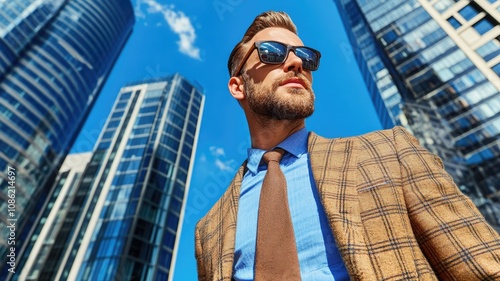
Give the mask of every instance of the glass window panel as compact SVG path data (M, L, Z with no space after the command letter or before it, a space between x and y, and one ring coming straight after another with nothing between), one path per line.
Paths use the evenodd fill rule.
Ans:
M176 231L179 223L179 217L175 214L171 212L169 212L169 215L167 221L167 227L168 227L173 230Z
M119 123L120 125L120 120L113 120L115 121L110 121L108 124L107 128L114 128L118 127Z
M184 144L182 150L183 155L185 155L187 157L191 157L192 149L192 147L188 144Z
M123 116L124 111L116 111L111 115L111 119L115 118L119 118Z
M448 18L448 21L450 24L451 25L456 29L460 27L461 25L461 23L456 19L452 16L453 17Z
M147 143L148 137L149 136L144 136L146 137L132 138L128 141L128 145L132 146L137 145L142 145Z
M149 113L156 112L157 108L158 107L154 105L152 106L142 107L139 112L140 114L143 113Z
M124 151L123 157L125 158L134 157L139 157L143 154L144 148L132 148Z
M492 67L492 69L496 74L500 76L500 64L496 64L496 65Z
M4 141L0 140L0 151L4 153L4 154L10 158L14 158L14 157L17 152L17 150L16 150L10 146L5 143Z
M159 90L151 90L147 91L147 92L145 96L145 98L148 98L161 97L161 96L163 92L163 90L161 89Z
M453 5L456 2L453 0L440 0L439 2L438 0L436 4L434 4L434 8L441 13L443 12Z
M174 197L175 198L172 198L170 205L170 210L177 212L181 212L180 211L182 205L182 202L179 200L182 200L182 198L180 199L178 199Z
M115 131L114 130L112 131L107 131L103 134L102 139L108 139L112 138L113 135Z
M172 257L172 253L170 252L168 252L162 249L161 252L159 260L159 264L166 268L169 268L170 266L171 261ZM166 279L156 279L159 280L168 280ZM169 248L172 249L173 247Z
M157 277L156 275L157 280L167 280L168 278L168 274L162 271L158 270L157 273Z
M131 184L133 184L135 180L136 176L136 174L134 173L132 174L123 174L115 176L115 177L113 180L112 184L116 186Z
M136 122L135 125L139 125L152 124L155 118L155 115L147 115L149 116L144 116L138 117Z
M175 240L175 235L168 231L165 232L164 241L164 245L168 247L166 248L173 249L174 244Z
M472 5L468 5L459 11L460 16L461 14L463 18L468 21L475 17L477 14L478 16L478 10L474 7Z
M101 142L98 146L97 149L108 149L110 146L111 142L109 141L103 141L105 142Z
M121 102L121 100L125 100L130 98L132 92L126 92L122 93L119 99Z
M139 167L141 162L141 158L137 160L129 161L125 161L120 163L117 169L120 171L125 171L138 170Z
M491 20L487 18L484 18L480 20L480 21L473 25L473 27L478 33L482 35L489 31L490 30L495 26L491 21Z
M482 56L485 61L488 61L494 58L498 55L500 54L500 44L498 40L492 40L482 46L476 50L477 53L481 56Z
M115 109L122 109L126 107L127 103L127 101L123 102L119 102L115 107Z
M143 106L144 104L153 103L157 103L160 99L162 97L158 96L157 97L145 98L143 102Z
M29 143L28 141L27 141L20 135L16 132L9 126L5 125L4 123L0 122L0 131L1 131L6 135L10 136L10 138L22 147L26 149Z
M184 80L182 80L181 83L182 88L186 91L189 92L191 92L192 88L192 87L189 83Z

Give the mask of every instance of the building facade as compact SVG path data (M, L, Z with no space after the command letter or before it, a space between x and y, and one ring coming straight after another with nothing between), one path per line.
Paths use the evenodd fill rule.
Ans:
M470 196L492 225L500 228L500 215L498 205L500 201L500 11L500 0L395 0L391 1L335 0L356 58L383 126L389 128L395 125L402 125L409 129L427 149L439 155L444 161L445 167L463 191Z
M56 226L45 224L44 228L60 230L50 238L58 242L49 246L51 251L40 251L46 243L42 238L37 242L20 276L21 280L171 280L173 272L185 205L203 110L204 94L180 75L176 74L165 78L130 84L122 88L98 140L89 163L76 186L66 210L53 208L52 213L64 213L64 219Z
M31 227L38 219L58 170L73 143L112 67L131 33L134 22L133 8L129 0L10 0L0 2L0 280L7 274L6 257L7 251L20 257L26 247L25 241L32 231ZM16 243L8 247L6 239L13 235ZM6 227L15 219L15 231L11 231ZM15 180L9 180L9 170L15 170ZM8 189L15 191L15 198L9 197Z
M71 205L76 195L77 186L81 182L81 178L84 171L92 156L91 152L84 153L72 154L67 156L60 169L54 185L55 186L48 202L47 207L43 212L41 219L45 222L38 224L32 236L29 247L30 251L25 253L24 257L19 262L19 266L20 272L16 273L19 276L11 279L24 280L39 280L41 272L51 250L58 241L56 237L64 222L66 216L70 210ZM32 270L21 270L24 268L29 268Z

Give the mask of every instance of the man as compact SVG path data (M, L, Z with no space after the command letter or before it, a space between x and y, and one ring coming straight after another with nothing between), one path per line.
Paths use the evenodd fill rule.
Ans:
M470 200L461 193L443 168L441 160L418 145L416 139L400 127L350 138L326 139L305 130L305 119L314 111L314 95L312 89L312 72L319 67L320 53L312 48L304 47L290 18L283 12L265 12L256 18L230 56L228 64L230 75L228 86L231 95L239 102L245 113L250 131L252 147L249 151L247 160L240 168L226 192L196 227L196 252L199 280L468 280L500 280L500 237L487 223Z

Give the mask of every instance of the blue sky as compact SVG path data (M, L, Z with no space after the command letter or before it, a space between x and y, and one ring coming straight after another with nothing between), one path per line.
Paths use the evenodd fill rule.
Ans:
M120 88L128 82L167 75L178 72L190 81L198 83L203 87L206 98L195 163L182 231L175 273L175 281L196 280L196 264L194 256L194 228L196 223L209 209L223 193L237 168L246 159L246 150L250 144L248 129L242 110L227 90L228 75L226 65L229 54L257 14L268 10L285 11L291 16L298 28L299 34L304 44L322 51L320 69L314 73L313 87L316 95L316 112L305 122L308 129L326 137L341 137L361 134L381 128L354 59L335 5L332 1L259 1L237 0L179 1L155 0L133 0L137 22L129 40L108 79L86 123L71 152L83 152L92 150Z

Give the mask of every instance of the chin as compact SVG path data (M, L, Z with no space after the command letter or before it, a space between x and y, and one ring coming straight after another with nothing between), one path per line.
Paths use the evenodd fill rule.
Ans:
M287 87L283 89L286 93L294 95L305 95L309 93L305 88L295 87Z

